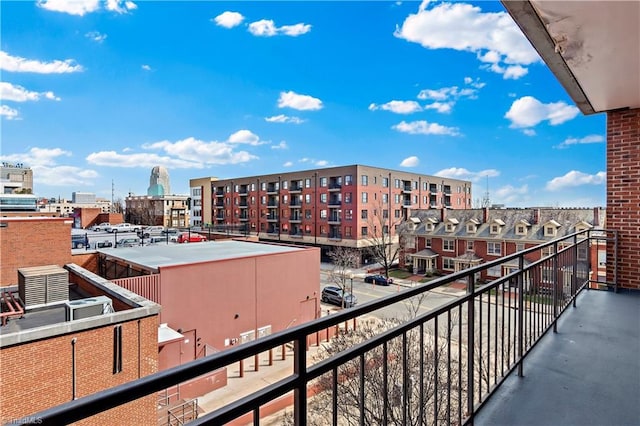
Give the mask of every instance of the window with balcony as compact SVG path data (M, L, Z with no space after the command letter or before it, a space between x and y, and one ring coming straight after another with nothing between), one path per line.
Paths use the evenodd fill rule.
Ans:
M443 241L443 251L454 251L455 244L454 240L446 239L444 240Z
M500 256L501 254L501 243L499 242L488 242L487 245L487 254L496 256Z
M443 269L446 270L454 270L455 268L455 262L453 258L443 258Z

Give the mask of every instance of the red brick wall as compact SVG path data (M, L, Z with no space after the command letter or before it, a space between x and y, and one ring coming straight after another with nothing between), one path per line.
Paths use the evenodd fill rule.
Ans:
M629 288L640 289L640 277L638 273L640 262L640 231L638 225L640 221L640 108L626 111L611 112L607 113L607 194L606 229L618 230L618 285ZM613 268L614 248L610 242L607 247L607 282L614 282Z
M122 323L122 372L113 375L113 331L115 324L0 349L0 363L3 372L0 376L0 423L32 414L72 400L72 339L76 338L76 396L81 397L157 372L157 334L158 320L157 316ZM122 424L157 425L156 411L157 397L155 394L100 414L80 424Z

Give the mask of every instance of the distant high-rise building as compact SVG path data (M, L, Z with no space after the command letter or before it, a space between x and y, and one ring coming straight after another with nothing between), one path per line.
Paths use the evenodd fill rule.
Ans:
M33 194L33 171L29 168L19 163L15 164L6 162L2 162L0 169L0 181L1 193L6 194L16 193L29 194Z
M166 168L162 166L156 166L152 168L150 179L150 183L149 187L147 191L147 195L152 196L162 196L171 194L170 185L169 174Z
M78 192L73 192L72 195L72 203L77 204L92 204L96 203L96 197L94 193Z

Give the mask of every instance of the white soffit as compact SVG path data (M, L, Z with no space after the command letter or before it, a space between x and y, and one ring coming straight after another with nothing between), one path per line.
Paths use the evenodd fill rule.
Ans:
M516 1L503 0L503 4L584 114L626 108L640 108L640 1L586 1L578 0L548 1L544 0Z

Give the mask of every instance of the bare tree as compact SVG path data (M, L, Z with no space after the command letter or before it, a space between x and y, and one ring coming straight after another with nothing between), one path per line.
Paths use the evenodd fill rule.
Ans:
M401 251L410 235L410 225L401 219L391 219L392 214L389 204L384 204L379 200L374 209L368 213L368 218L367 222L368 226L367 233L368 234L366 252L373 260L384 268L385 276L389 278L389 271L395 263L399 261Z
M351 268L357 267L359 262L359 254L357 250L346 247L335 247L332 251L328 253L329 258L332 260L333 266L330 276L330 280L341 288L344 294L347 289L347 280L353 280ZM345 299L343 296L343 309L344 307Z

